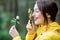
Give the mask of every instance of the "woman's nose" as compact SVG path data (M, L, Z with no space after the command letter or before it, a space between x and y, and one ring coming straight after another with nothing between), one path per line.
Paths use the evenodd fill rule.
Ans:
M32 14L33 18L35 14L34 15L34 11Z

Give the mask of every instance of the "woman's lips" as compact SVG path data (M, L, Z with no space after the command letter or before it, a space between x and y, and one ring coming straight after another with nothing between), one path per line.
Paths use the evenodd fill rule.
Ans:
M37 17L33 19L35 20L33 21L35 21L39 18Z

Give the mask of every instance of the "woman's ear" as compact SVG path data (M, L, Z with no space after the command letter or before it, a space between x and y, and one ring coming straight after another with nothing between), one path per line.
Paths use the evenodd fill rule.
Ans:
M51 14L50 16L47 12L46 15L49 20L51 18Z

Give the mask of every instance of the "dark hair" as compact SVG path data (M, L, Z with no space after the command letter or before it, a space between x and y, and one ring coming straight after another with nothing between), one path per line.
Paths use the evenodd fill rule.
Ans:
M40 11L42 11L42 15L43 15L45 19L44 19L48 24L47 16L46 18L46 13L47 13L51 16L51 20L54 21L55 21L56 15L58 11L58 8L56 2L53 0L37 0L37 4Z

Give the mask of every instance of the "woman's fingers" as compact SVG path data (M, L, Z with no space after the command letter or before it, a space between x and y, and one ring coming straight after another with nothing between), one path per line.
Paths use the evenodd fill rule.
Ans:
M26 28L28 29L32 29L31 25L29 24L27 24Z
M29 19L27 26L26 25L27 31L28 31L30 35L31 34L34 32L34 28L32 20L30 24L30 20Z
M31 24L29 19L27 26L25 27L31 29L33 28L33 22L31 20Z
M16 30L15 26L12 26L10 30L9 29L9 34L13 37L15 37L19 35L18 31Z

